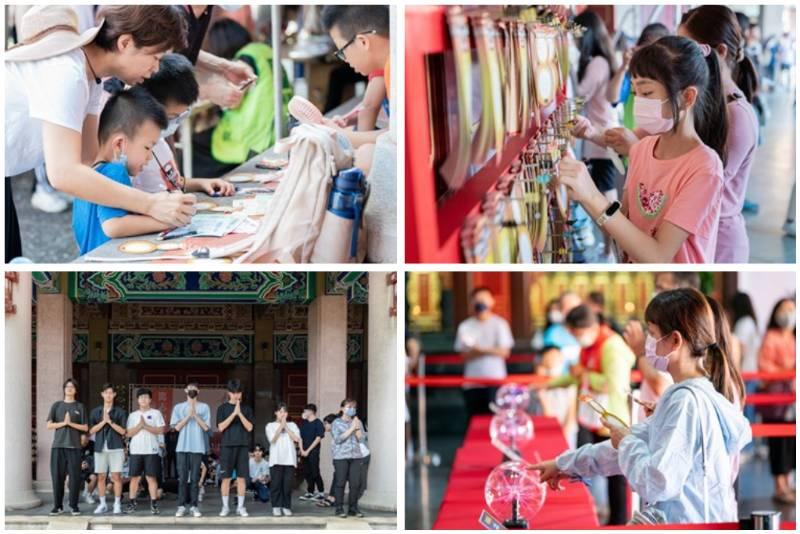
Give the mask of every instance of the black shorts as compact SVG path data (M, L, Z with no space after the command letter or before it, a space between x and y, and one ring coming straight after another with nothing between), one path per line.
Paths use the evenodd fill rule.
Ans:
M218 475L220 479L231 478L234 470L236 471L238 477L243 477L247 479L249 475L249 448L246 446L222 446L220 457L220 469Z
M616 190L616 178L618 173L610 159L589 159L587 167L594 183L600 192L604 193L608 191Z
M145 455L135 454L131 454L129 458L129 469L130 477L135 477L143 475L151 477L157 477L159 472L160 464L160 458L158 454L149 454Z

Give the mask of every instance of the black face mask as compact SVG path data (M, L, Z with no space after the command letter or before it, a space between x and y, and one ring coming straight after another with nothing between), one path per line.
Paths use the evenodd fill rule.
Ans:
M196 398L198 395L198 391L193 389L187 392L188 397L192 399Z

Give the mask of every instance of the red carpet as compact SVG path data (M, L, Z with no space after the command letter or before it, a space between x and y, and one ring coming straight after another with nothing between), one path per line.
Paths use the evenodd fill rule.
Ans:
M477 416L472 418L462 446L457 452L434 529L455 530L483 529L477 519L486 506L484 500L484 483L491 470L502 462L502 454L489 443L489 427L491 416ZM529 528L536 529L598 528L594 505L587 488L582 484L564 482L565 490L558 492L548 491L543 508L530 523ZM520 452L527 461L534 462L537 453L543 460L553 458L568 448L567 444L557 420L553 418L533 416L535 438L531 444ZM496 518L502 522L503 518Z

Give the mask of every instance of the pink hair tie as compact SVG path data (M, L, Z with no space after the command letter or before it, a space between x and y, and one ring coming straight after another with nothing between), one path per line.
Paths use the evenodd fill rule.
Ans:
M708 44L700 43L699 45L702 53L704 57L708 57L711 52L711 48Z

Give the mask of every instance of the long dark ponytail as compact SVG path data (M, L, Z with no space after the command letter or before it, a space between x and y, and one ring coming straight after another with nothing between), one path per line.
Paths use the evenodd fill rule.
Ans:
M727 49L726 61L731 70L733 80L742 92L747 101L752 103L754 97L758 89L758 73L752 61L745 53L745 43L744 33L734 12L725 5L702 5L686 12L682 17L681 25L697 42L706 44L715 49L724 44Z
M743 403L744 388L740 376L730 361L723 347L730 346L730 335L728 330L728 339L718 339L713 309L704 295L695 289L682 288L662 292L655 296L648 305L645 312L645 320L657 326L662 334L676 332L680 333L692 356L701 360L715 389L729 401Z
M728 318L721 304L711 296L705 296L714 317L717 343L709 348L707 353L705 367L708 371L712 382L717 390L722 392L727 386L732 389L731 393L738 399L740 409L744 409L746 392L744 383L738 368L734 365L732 357L734 340L731 334Z
M585 11L575 17L573 22L578 25L584 28L583 35L578 39L577 46L580 52L580 57L578 65L578 81L582 80L589 62L596 56L600 56L606 59L609 67L609 77L611 77L617 69L616 58L613 52L613 45L604 22L597 14L591 11Z
M659 82L666 88L675 123L673 131L677 130L679 115L679 93L690 86L695 86L698 91L697 101L694 107L694 127L702 141L719 155L724 164L726 160L725 149L728 130L728 123L725 99L722 90L719 64L716 54L710 52L705 57L702 49L694 40L676 36L665 36L652 44L639 49L634 55L630 64L630 72L633 77L648 78Z

